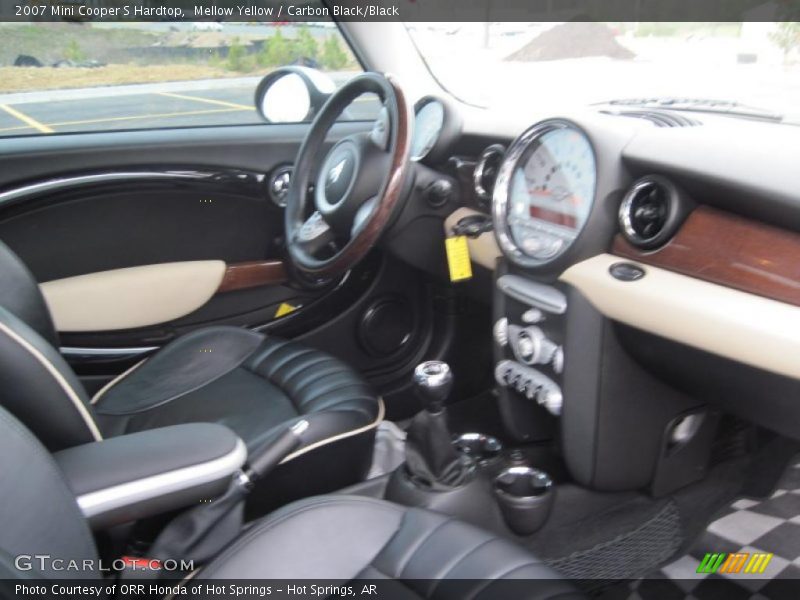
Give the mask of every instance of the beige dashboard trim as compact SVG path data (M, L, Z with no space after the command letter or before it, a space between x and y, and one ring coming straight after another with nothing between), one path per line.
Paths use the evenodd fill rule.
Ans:
M107 331L142 327L167 322L186 315L201 307L215 294L223 278L226 268L225 262L217 260L167 263L133 267L88 274L42 283L40 287L52 315L58 331L76 332Z
M571 266L559 279L577 288L604 316L671 340L784 376L800 379L800 307L787 304L651 266L640 264L647 274L642 279L631 282L620 281L610 275L608 267L618 262L636 262L607 254L602 254Z
M478 238L468 238L468 244L471 260L475 263L491 271L495 270L497 260L502 255L495 239L493 232L481 234ZM462 218L472 215L486 215L475 210L467 208L459 208L446 218L444 225L445 232L445 236L449 236L453 228Z

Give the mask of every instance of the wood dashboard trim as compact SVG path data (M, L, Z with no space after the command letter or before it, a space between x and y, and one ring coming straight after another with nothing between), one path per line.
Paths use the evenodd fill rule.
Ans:
M220 293L257 287L282 284L288 282L288 277L283 261L250 261L238 263L228 264L216 293Z
M690 214L673 239L664 246L654 251L647 251L636 248L619 235L614 239L612 254L753 294L794 305L800 307L800 234L701 205Z

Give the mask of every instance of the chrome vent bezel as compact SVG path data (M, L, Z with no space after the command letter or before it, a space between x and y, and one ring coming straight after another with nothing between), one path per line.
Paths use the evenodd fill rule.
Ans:
M667 179L659 176L650 175L637 180L626 194L620 206L618 217L622 233L628 242L640 248L651 249L661 246L671 238L679 225L687 203L684 197L675 185ZM647 236L641 235L634 221L637 217L633 214L637 200L641 199L644 194L651 195L654 187L660 190L666 203L663 218L663 222L655 233Z
M484 149L480 156L473 170L473 185L476 196L480 202L487 203L491 201L495 183L497 178L497 173L505 155L506 150L505 146L498 144L493 144ZM492 181L491 189L487 189L484 183L485 172L488 161L495 156L498 160L495 175Z
M283 165L274 169L270 174L267 181L267 190L270 199L275 206L281 209L286 207L288 199L288 191L294 175L293 173L294 169L293 165Z

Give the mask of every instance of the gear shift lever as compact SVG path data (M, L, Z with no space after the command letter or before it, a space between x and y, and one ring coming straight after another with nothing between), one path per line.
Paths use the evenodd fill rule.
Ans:
M406 469L416 481L435 488L449 488L458 486L466 482L469 471L461 455L454 449L446 417L445 403L453 387L453 375L448 365L440 361L428 361L417 366L414 372L413 381L418 395L425 409L415 416L407 432L406 451Z
M453 376L448 364L440 361L428 361L422 363L415 368L413 379L418 395L422 401L425 409L429 413L436 414L443 411L445 402L449 396L453 386Z

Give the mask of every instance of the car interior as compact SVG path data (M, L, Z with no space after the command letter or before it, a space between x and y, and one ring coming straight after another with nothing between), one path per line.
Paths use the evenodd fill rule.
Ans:
M608 104L573 109L497 112L462 101L440 86L398 23L340 23L341 30L364 70L333 90L316 69L294 65L273 70L262 80L253 99L263 124L5 137L0 145L0 451L3 458L0 559L3 581L25 577L13 557L45 554L95 564L122 559L191 560L192 568L150 574L151 579L398 580L408 598L568 598L602 594L609 582L638 578L686 553L719 511L739 498L769 498L798 451L800 424L800 138L795 127L760 118L677 106ZM41 562L32 572L43 579L108 576L96 568L77 574ZM374 118L341 119L365 93L377 101Z

